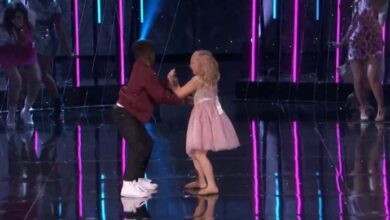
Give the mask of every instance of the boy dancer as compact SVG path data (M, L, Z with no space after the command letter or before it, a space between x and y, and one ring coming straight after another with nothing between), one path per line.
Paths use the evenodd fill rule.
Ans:
M149 196L151 191L156 190L157 185L148 180L144 179L145 170L148 164L152 150L153 142L143 125L150 120L155 103L180 104L184 102L161 84L152 67L155 61L155 53L152 41L142 40L136 42L131 46L136 60L134 62L130 78L127 84L119 92L119 97L117 102L112 111L113 120L116 125L127 142L126 165L123 184L121 191L121 196L126 197L136 197L140 198Z

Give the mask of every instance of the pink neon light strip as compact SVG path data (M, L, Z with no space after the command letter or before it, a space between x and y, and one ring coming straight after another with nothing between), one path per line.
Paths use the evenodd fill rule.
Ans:
M337 0L337 8L336 33L336 43L339 44L341 40L340 41L341 29L341 0ZM340 48L338 47L336 47L336 51L335 70L335 82L338 83L339 83L340 79L340 74L338 70L338 68L340 65Z
M77 125L77 152L78 170L78 177L79 175L78 182L78 209L79 217L83 217L83 181L82 162L82 150L81 152L82 146L81 129L81 125Z
M294 0L294 21L293 40L293 47L292 66L292 82L295 83L297 82L297 78L298 78L297 74L298 62L298 36L299 26L298 22L299 12L299 0Z
M36 129L34 132L34 149L36 157L38 157L39 149L38 136L38 132Z
M385 22L382 28L382 37L384 44L382 50L383 56L382 54L383 58L384 59L385 59L386 45L385 47L386 43L386 22ZM383 77L381 82L382 84L384 83L384 79ZM381 68L381 71L385 71L384 69L382 70ZM384 60L381 62L385 62ZM382 64L381 65L382 67Z
M302 210L301 187L300 189L301 183L300 176L300 172L299 159L300 161L299 154L299 146L298 125L296 121L294 121L293 124L293 128L294 148L294 166L295 178L296 192L297 208L296 212L298 220L299 219L301 219Z
M125 66L124 47L124 30L123 11L123 0L118 0L118 6L119 24L119 37L120 63L120 81L121 85L124 85L125 83Z
M74 28L75 46L75 61L76 67L75 71L76 75L76 87L80 87L80 60L79 55L80 55L79 36L79 21L78 0L75 0L73 1L74 5Z
M121 157L122 157L121 161L122 167L121 165L122 169L122 176L123 176L125 171L126 165L126 142L124 138L122 138L121 143Z
M257 18L257 0L252 0L252 12L251 31L251 62L250 81L253 82L255 81L256 77L256 52L257 38L256 34Z
M337 148L338 166L336 169L336 185L338 193L339 213L340 220L344 219L343 218L343 193L340 181L340 179L343 179L343 175L342 156L342 149L340 131L339 125L337 122L336 127L336 134Z
M384 208L386 216L386 220L387 219L390 217L389 214L390 214L389 209L389 195L387 179L388 176L387 171L387 166L386 153L384 153L382 157L382 174L383 182L384 200Z
M251 123L252 142L253 150L253 168L254 188L254 206L255 204L254 211L256 216L258 216L260 212L259 209L259 193L258 170L258 165L257 146L257 137L256 126L256 122L253 120Z
M386 23L385 23L382 28L382 38L384 43L383 48L383 52L385 52L386 38Z

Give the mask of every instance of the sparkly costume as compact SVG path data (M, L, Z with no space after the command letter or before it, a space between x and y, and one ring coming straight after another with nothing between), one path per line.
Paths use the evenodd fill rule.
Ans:
M377 57L381 56L382 52L383 42L381 34L381 27L378 21L378 12L374 10L370 0L360 0L354 3L354 9L352 17L352 21L348 31L347 36L349 44L348 51L348 60L365 60L373 57Z
M29 0L28 7L35 12L36 16L36 24L34 34L34 40L36 44L36 49L38 54L50 56L55 56L57 51L58 45L58 38L55 29L55 16L61 14L61 8L57 3L52 0Z

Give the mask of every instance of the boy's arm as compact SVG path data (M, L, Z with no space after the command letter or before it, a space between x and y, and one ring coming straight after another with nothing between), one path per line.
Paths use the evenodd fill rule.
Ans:
M145 77L143 77L145 81L144 83L144 87L149 95L153 98L154 101L158 103L173 104L182 104L183 100L179 98L174 94L164 87L157 77L151 72L153 71L148 71L144 73Z

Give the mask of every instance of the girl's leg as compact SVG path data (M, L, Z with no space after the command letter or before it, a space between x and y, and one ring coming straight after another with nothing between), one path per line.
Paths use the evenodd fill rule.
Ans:
M204 219L203 216L206 209L206 199L202 197L198 197L198 203L194 211L193 215L193 219Z
M54 60L53 56L38 55L38 60L40 68L41 68L42 78L43 83L48 91L52 99L53 105L54 110L51 116L56 120L60 120L61 108L62 103L61 100L59 92L54 79L52 76Z
M379 74L380 76L380 66L381 64L379 59L377 58L373 58L368 61L368 79L371 89L372 90L376 100L377 104L377 108L378 110L376 118L377 121L383 121L384 119L384 110L383 93L382 86L381 84Z
M197 180L193 182L191 182L185 185L186 190L187 189L190 189L205 188L207 184L206 181L204 173L200 164L196 157L193 157L192 159L195 169L197 173Z
M30 110L32 107L36 99L39 92L41 80L40 70L38 65L36 62L35 64L24 66L25 67L19 69L22 75L23 79L27 85L27 92L24 104L24 107L21 112L21 117L24 121L24 123L32 125L33 124L32 115L30 114Z
M351 69L353 74L354 84L354 88L357 100L358 100L360 106L361 120L368 120L368 105L367 96L366 92L364 88L364 78L365 80L364 73L365 75L364 66L365 66L363 61L359 60L351 60L350 63Z
M207 152L197 152L195 155L195 156L199 162L200 165L203 171L206 178L207 183L207 187L199 191L198 195L207 195L216 194L219 192L216 184L212 165L207 156Z
M19 100L22 83L22 79L20 74L17 68L15 67L13 68L9 68L5 70L5 72L9 80L9 85L7 99L8 110L8 114L6 122L7 122L7 127L12 128L16 126L15 122L15 118L18 101Z
M39 65L41 69L42 77L42 81L49 93L51 97L55 99L60 97L56 84L52 76L53 64L54 62L53 57L49 56L42 55L38 55L38 59Z
M208 196L206 197L207 203L207 208L203 217L208 220L209 219L215 219L215 207L218 199L218 195L211 195L213 196Z

